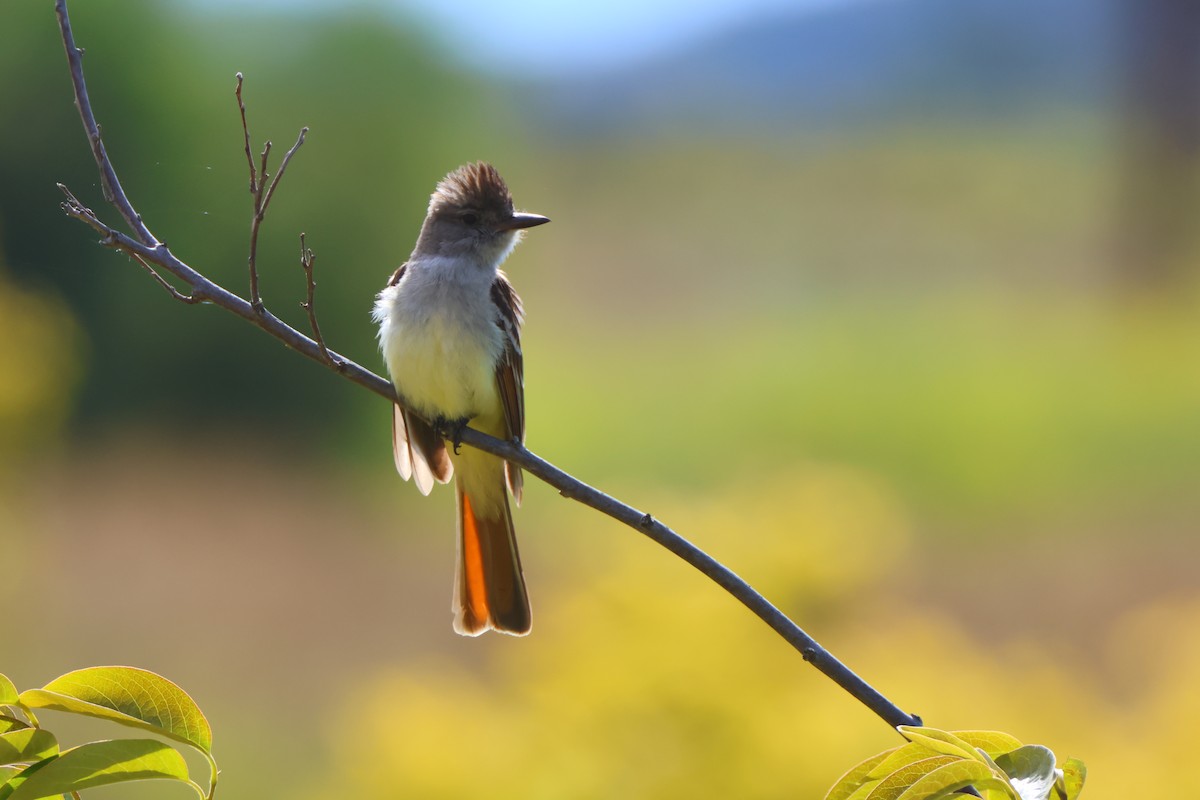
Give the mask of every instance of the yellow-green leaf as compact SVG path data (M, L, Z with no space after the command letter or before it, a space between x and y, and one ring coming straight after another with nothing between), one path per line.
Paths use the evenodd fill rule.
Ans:
M3 788L12 777L22 771L23 767L19 766L6 765L4 766L0 766L0 792Z
M825 796L825 800L848 800L863 784L867 779L873 768L885 759L898 748L892 748L869 758L848 770L833 786Z
M872 769L868 777L876 779L883 779L897 770L906 765L938 755L944 755L923 745L911 742L896 749Z
M884 778L868 796L868 800L897 800L907 789L924 776L940 768L964 760L956 756L944 755L937 755L904 765Z
M865 800L879 783L879 780L867 780L856 790L845 800Z
M129 781L164 779L178 780L192 786L203 798L203 793L189 778L187 768L182 756L168 744L156 740L123 739L93 742L65 751L57 758L47 763L16 787L8 800L32 800L75 792L98 786Z
M57 754L23 768L18 768L16 773L8 775L0 785L0 800L9 800L17 788L40 770L57 759Z
M911 741L925 746L939 753L956 756L982 762L982 758L975 748L955 735L935 728L904 726L899 726L899 732Z
M1004 785L988 766L978 761L960 759L956 759L951 763L946 764L925 774L896 796L895 800L925 800L945 797L951 793L970 785L980 788ZM1021 800L1010 788L1009 793L1013 800Z
M998 755L1012 751L1022 747L1023 743L1014 737L1006 733L998 731L953 731L953 735L970 745L983 750L994 759Z
M51 733L42 729L24 728L0 734L0 765L10 765L25 762L39 761L58 752L58 743Z
M92 716L155 732L195 747L207 755L211 755L212 735L208 721L194 701L174 683L152 672L130 667L94 667L80 670L61 676L40 689L27 690L19 696L21 704L34 708L43 708Z
M23 721L14 717L0 714L0 733L32 727Z
M1002 780L996 778L988 782L980 782L972 785L980 794L983 800L1011 800L1015 797L1012 787ZM966 800L968 799L960 794L951 796L950 800Z
M18 693L15 686L8 677L0 673L0 705L15 705L18 701Z
M1076 800L1083 788L1086 778L1086 765L1077 758L1068 758L1063 766L1057 783L1065 797L1065 800Z

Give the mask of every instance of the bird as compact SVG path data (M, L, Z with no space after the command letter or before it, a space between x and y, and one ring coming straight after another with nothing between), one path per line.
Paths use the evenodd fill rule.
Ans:
M393 454L397 472L427 496L435 483L455 482L457 521L457 561L452 605L454 631L472 637L490 630L522 637L531 631L530 607L507 494L521 503L523 480L519 466L473 447L459 448L465 425L505 441L525 442L522 330L523 304L501 267L527 229L550 222L545 216L515 210L510 189L494 166L482 161L459 166L437 183L413 251L376 297L373 312L383 358L400 402L393 409Z

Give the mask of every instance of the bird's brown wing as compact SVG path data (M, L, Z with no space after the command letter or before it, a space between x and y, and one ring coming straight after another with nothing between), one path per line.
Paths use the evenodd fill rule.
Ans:
M520 330L523 319L523 308L519 296L501 272L492 284L491 298L496 311L496 317L505 339L505 349L495 368L495 373L498 391L503 406L507 438L512 441L524 443L525 435L524 392L523 387L523 357L520 344ZM508 487L519 506L523 493L523 478L520 467L506 461L505 470Z

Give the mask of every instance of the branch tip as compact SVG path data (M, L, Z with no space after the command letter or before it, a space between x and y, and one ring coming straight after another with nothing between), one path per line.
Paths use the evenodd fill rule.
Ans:
M244 138L244 150L248 165L249 173L249 189L252 195L256 192L257 177L250 146L250 136L246 116L246 107L242 99L243 75L239 70L236 74L236 81L235 96L239 110Z

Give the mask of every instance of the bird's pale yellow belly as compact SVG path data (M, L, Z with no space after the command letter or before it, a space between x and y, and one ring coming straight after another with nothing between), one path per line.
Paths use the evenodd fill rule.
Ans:
M477 417L499 406L493 365L496 360L496 344L491 336L482 336L460 324L452 323L437 314L417 325L396 320L384 352L389 371L399 391L424 417L441 416L448 420Z

